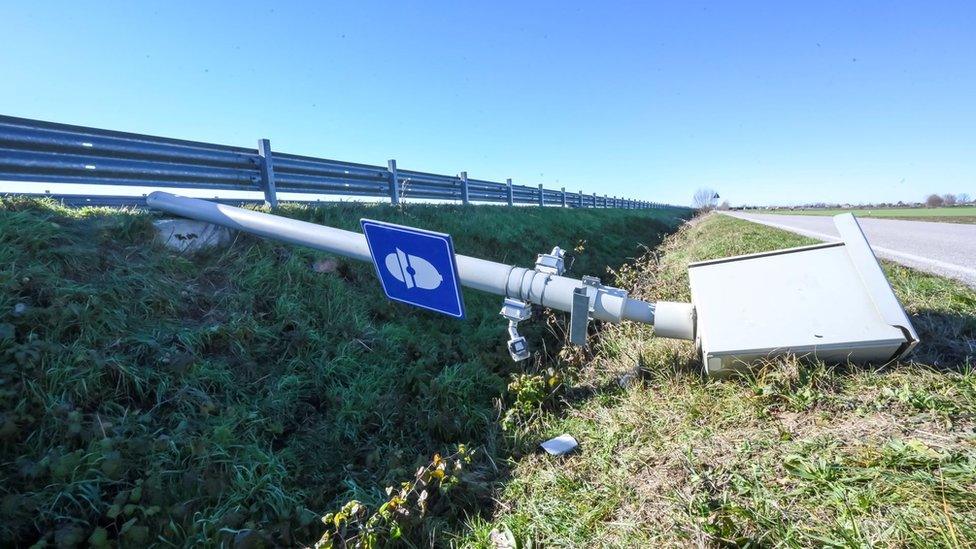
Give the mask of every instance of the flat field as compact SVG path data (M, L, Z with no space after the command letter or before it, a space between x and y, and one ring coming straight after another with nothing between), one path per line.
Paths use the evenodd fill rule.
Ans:
M976 206L963 206L959 207L919 208L886 208L864 209L810 209L804 210L798 209L794 210L784 209L762 211L759 213L768 213L794 215L835 215L845 213L852 213L858 217L870 217L941 222L970 223L976 223Z

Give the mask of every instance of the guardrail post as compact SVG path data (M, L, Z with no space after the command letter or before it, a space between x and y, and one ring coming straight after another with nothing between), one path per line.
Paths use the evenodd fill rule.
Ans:
M514 206L514 198L512 178L506 179L507 201L508 206Z
M561 187L562 197L562 207L565 208L567 207L567 196L566 192L565 187Z
M392 205L397 205L400 203L400 185L398 177L397 167L395 158L388 160L389 184L389 192Z
M259 139L258 144L258 152L260 160L262 188L264 192L266 205L272 208L277 208L278 206L271 148L269 139Z
M583 192L580 188L577 198L577 206L578 208L582 208L584 207L583 198Z
M466 170L460 173L461 189L461 197L463 205L469 205L468 179Z
M539 184L538 189L538 204L541 208L545 206L543 184Z

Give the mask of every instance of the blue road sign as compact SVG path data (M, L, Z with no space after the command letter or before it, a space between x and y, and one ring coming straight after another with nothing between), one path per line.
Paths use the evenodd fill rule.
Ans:
M379 279L388 298L458 318L464 318L465 312L451 235L366 219L362 219L361 223Z

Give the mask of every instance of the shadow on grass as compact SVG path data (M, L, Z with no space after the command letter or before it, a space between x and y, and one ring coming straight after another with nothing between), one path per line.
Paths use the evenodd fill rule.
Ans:
M723 377L710 377L705 373L700 357L689 342L650 340L644 348L620 351L602 360L627 365L612 374L600 375L579 385L567 388L561 395L559 405L550 410L552 420L562 420L594 399L613 399L624 395L632 383L654 384L663 378L678 377L709 382L728 382L751 386L761 394L764 384L772 383L772 387L794 406L805 407L811 403L795 400L803 387L813 387L818 392L829 393L835 391L844 378L866 373L886 375L917 368L929 370L935 375L966 373L976 364L976 316L933 310L922 310L910 316L921 342L909 356L899 361L880 363L835 363L819 361L813 356L790 355L770 358ZM531 452L532 448L523 448L523 453Z
M976 357L976 316L932 310L924 310L912 315L911 320L920 338L920 342L910 357L913 361L932 366L941 370L955 371L972 366Z

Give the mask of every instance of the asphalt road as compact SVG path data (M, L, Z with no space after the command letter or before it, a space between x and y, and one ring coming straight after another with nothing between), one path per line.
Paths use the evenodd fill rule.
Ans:
M920 270L959 280L976 289L976 224L964 224L866 218L859 218L858 221L876 255ZM732 216L764 224L826 241L835 241L839 238L831 216L760 214L739 212L727 212Z

